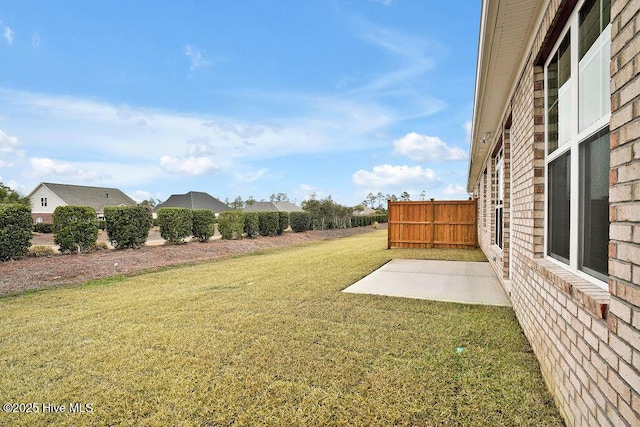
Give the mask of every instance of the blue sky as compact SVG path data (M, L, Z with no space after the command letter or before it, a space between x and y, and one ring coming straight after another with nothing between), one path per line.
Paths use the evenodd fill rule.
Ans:
M203 190L222 200L235 197L265 199L274 193L285 193L298 204L312 193L350 206L361 202L369 192L398 195L406 190L416 200L421 192L438 199L468 198L465 191L476 64L480 1L436 2L421 0L353 0L131 1L118 0L106 2L46 1L4 3L0 16L0 181L26 195L41 181L116 187L138 200L150 198L165 200L170 194Z

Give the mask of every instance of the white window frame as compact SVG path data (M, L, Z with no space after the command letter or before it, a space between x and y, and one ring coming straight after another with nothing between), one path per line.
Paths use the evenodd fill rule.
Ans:
M580 132L578 119L579 105L578 101L579 97L579 12L585 1L580 0L576 5L563 30L560 34L544 65L545 96L544 94L545 127L545 210L544 255L545 259L596 285L601 288L608 291L608 283L580 270L579 266L580 234L580 202L579 198L580 190L580 145L591 136L609 125L611 118L611 113L606 114ZM571 76L570 81L571 98L570 137L569 141L563 144L559 143L554 152L549 154L547 148L548 142L547 117L548 107L547 84L548 80L547 69L560 45L568 33L570 33ZM548 255L549 217L549 163L566 153L570 151L571 162L570 185L571 198L570 203L570 240L569 265ZM603 31L611 31L611 22Z

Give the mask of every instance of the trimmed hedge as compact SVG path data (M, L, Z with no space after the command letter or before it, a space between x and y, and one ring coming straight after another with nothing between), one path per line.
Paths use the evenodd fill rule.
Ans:
M223 239L229 240L234 239L242 239L244 228L244 219L242 211L226 211L219 214L218 221L219 232L221 233Z
M196 209L192 211L193 222L192 231L193 237L198 239L201 242L207 242L215 234L215 223L216 219L213 211L206 209Z
M386 223L388 220L388 216L385 214L375 214L377 215L355 216L351 217L351 223L352 227L358 227L371 225L375 222L382 223Z
M4 261L27 255L29 249L31 245L32 233L32 219L30 206L22 204L11 203L9 204L0 204L0 261Z
M183 243L185 238L191 236L193 223L192 214L192 210L185 208L160 208L157 213L158 217L158 223L160 230L161 237L166 240L169 244L178 244Z
M278 226L277 233L278 235L282 235L285 230L289 228L290 222L290 216L288 212L278 212Z
M54 243L59 245L61 253L75 252L80 253L88 250L96 244L98 235L98 221L96 218L96 213L93 208L84 206L58 206L53 213L53 221Z
M253 238L259 235L259 217L258 212L243 212L244 220L244 231L248 238Z
M279 222L279 216L277 211L269 211L265 212L258 212L259 220L259 232L261 236L274 236L277 234Z
M294 232L304 232L310 230L311 226L311 214L308 212L291 212L289 216L290 218L290 226Z
M104 212L106 229L110 242L116 249L135 248L144 245L148 238L149 230L151 229L153 220L151 212L145 206L120 206L116 207L105 207Z

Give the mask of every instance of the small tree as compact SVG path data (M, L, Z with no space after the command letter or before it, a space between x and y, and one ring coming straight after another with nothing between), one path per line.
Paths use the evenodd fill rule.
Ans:
M117 249L132 248L136 248L144 245L148 238L148 234L153 224L152 214L147 206L141 204L136 206L105 207L104 211L106 226L108 237L112 245Z
M223 239L229 240L234 239L242 239L244 228L244 220L243 213L239 211L227 211L219 214L218 223L219 231Z
M5 184L0 183L0 204L20 204L30 206L29 198L21 196L19 193L13 190L9 187L4 185Z
M58 245L62 253L73 252L80 253L87 250L96 244L98 235L98 222L96 218L96 213L93 208L84 206L58 206L53 213L53 221L54 243Z
M214 235L215 229L215 214L213 211L206 209L197 209L192 211L193 218L192 235L200 241L202 242L206 242Z
M0 261L4 261L26 255L31 244L32 234L32 224L31 209L28 205L13 203L9 204L0 204Z
M158 223L161 236L170 244L179 244L184 242L184 239L191 235L193 222L191 210L186 208L160 208L157 213L158 215Z
M244 220L244 231L248 238L252 238L256 237L259 233L259 217L257 212L243 212Z

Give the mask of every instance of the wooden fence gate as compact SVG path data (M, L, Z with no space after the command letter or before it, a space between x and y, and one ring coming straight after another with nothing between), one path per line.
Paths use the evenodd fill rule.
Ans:
M463 201L436 201L432 199L428 201L421 201L399 202L388 201L388 248L474 248L478 247L477 234L477 213L475 200Z

